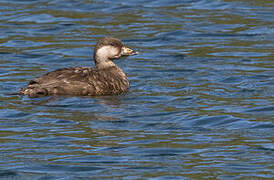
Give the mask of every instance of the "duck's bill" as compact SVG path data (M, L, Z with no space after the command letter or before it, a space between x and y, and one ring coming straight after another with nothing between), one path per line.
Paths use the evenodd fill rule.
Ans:
M123 56L127 56L139 54L138 52L126 47L122 47L121 55Z

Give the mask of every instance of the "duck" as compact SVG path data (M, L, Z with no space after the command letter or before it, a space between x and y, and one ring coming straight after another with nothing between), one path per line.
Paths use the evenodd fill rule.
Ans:
M95 67L71 67L58 69L54 71L45 74L30 81L26 87L20 89L19 94L23 95L27 95L30 97L57 95L86 96L96 96L117 95L122 94L127 92L130 86L129 81L126 75L121 68L118 67L113 61L123 56L129 56L134 55L139 53L125 46L119 39L111 37L104 37L97 42L94 48L93 59L94 59Z

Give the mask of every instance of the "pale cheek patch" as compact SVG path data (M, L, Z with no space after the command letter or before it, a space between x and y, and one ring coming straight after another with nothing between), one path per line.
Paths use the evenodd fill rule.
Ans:
M113 58L119 55L119 51L118 48L117 48L110 46L105 46L101 47L101 48L97 50L97 56L100 58Z

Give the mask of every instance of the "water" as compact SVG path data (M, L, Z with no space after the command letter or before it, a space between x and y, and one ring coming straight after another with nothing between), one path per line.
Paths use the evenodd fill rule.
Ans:
M273 118L274 114L273 93L274 82L273 77L274 41L273 2L257 0L247 1L220 0L156 1L94 1L82 0L56 1L43 0L29 1L23 0L11 1L1 0L0 5L0 162L0 179L7 179L162 179L274 179L273 162ZM140 52L139 56L134 56L115 61L128 74L131 85L130 92L125 95L101 97L52 97L30 98L23 96L10 95L26 85L28 81L49 71L64 67L77 66L93 66L92 49L97 40L105 36L113 36L121 39L130 47Z

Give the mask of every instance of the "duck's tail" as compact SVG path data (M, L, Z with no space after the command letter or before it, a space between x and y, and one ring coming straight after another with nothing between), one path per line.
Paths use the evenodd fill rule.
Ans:
M29 95L27 96L32 97L45 96L49 94L47 88L44 87L39 85L40 84L35 84L33 85L29 85L26 87L21 89L17 94L25 95Z

